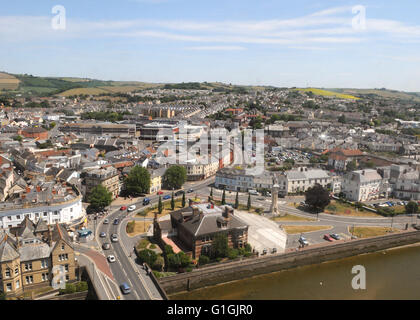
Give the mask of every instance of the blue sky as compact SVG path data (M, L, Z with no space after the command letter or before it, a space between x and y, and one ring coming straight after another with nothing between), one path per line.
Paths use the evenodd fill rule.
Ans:
M0 11L0 70L15 73L27 73L44 76L71 76L113 80L135 80L152 82L220 81L227 83L256 85L376 88L382 87L410 91L420 91L420 21L418 17L420 1L384 1L370 0L357 2L337 0L297 0L293 1L273 0L211 0L101 0L41 0L37 1L17 0L2 3ZM51 9L56 5L62 5L66 11L66 29L54 30L50 24L54 16Z

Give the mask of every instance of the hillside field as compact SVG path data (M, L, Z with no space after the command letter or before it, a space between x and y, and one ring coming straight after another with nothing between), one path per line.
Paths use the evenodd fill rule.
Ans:
M19 86L20 81L15 77L11 75L4 73L0 73L0 91L3 90L16 90Z

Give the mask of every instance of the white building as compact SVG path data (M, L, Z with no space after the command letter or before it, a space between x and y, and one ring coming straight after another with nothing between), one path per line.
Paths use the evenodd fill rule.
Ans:
M310 188L318 184L325 188L332 182L332 177L327 173L329 172L319 169L310 169L302 167L297 169L288 171L283 174L279 176L279 182L280 190L283 194L304 192Z
M360 202L378 199L380 195L382 187L382 178L376 170L372 169L365 169L351 172L345 175L343 181L342 187L342 191L347 199L351 201L356 201Z

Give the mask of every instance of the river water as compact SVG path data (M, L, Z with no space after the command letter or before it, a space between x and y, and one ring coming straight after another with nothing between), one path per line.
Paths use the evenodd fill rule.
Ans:
M170 299L189 300L254 300L304 299L420 299L420 246L412 246L357 256L315 265L301 267L219 285L181 293L170 296ZM352 288L352 280L356 275L352 273L352 268L357 265L365 266L366 273L366 290L356 290Z

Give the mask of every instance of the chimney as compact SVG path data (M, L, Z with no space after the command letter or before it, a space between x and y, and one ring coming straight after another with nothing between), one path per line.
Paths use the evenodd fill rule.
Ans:
M41 192L41 187L39 186L36 187L37 192Z
M48 243L51 248L52 246L52 230L50 226L48 226Z
M30 193L31 190L30 187L26 187L26 193Z

